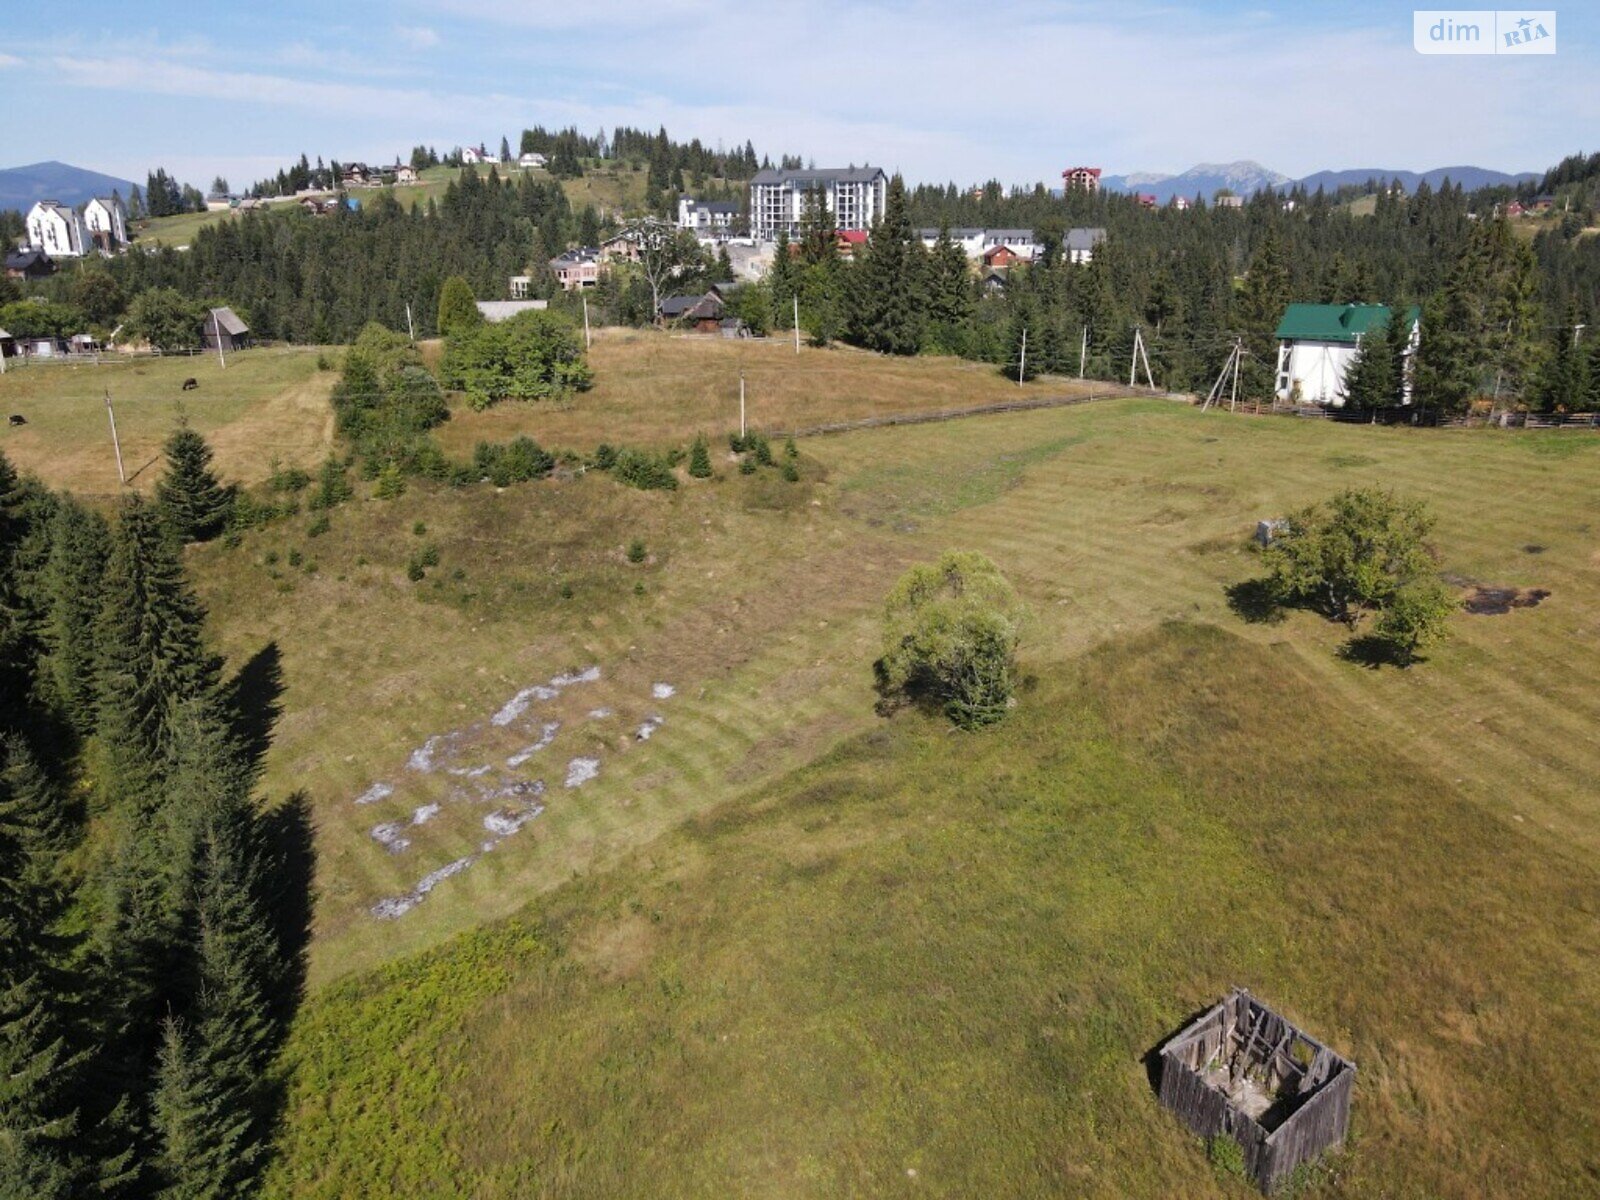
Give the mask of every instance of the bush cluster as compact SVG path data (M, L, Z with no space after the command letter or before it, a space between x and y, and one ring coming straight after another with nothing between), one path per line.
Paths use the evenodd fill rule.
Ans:
M496 486L503 487L514 483L543 478L551 472L555 463L554 456L542 449L531 437L521 436L508 443L500 444L481 442L474 449L473 464L480 478L487 478Z

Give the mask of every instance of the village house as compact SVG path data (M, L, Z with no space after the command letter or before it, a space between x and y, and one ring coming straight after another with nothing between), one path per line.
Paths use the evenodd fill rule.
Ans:
M518 166L523 170L547 167L547 160L545 155L535 152L527 152L520 155L518 159Z
M509 298L513 300L521 300L529 298L532 287L532 277L528 275L515 275L508 278L508 288Z
M781 231L793 239L799 235L807 196L817 192L840 230L867 230L882 214L886 203L887 177L882 169L870 167L798 170L766 168L754 174L749 186L751 234L759 241L774 242Z
M1003 243L999 243L990 246L983 252L982 259L984 267L994 270L1009 268L1019 262L1028 261L1012 247Z
M12 279L39 279L54 273L55 267L50 258L41 250L27 246L8 253L4 261L5 274Z
M94 246L82 217L77 210L53 200L42 200L35 203L27 215L25 222L29 245L54 259L81 257Z
M1102 169L1098 167L1079 166L1066 169L1062 174L1065 190L1070 191L1081 191L1094 192L1098 191Z
M1392 318L1389 306L1375 304L1316 304L1298 303L1289 305L1274 335L1279 339L1275 393L1280 400L1342 408L1345 402L1344 380L1364 336L1386 326ZM1419 308L1412 307L1403 317L1408 330L1408 356L1414 355L1420 340ZM1401 403L1410 403L1410 384L1408 379L1402 389Z
M732 201L698 201L689 196L681 196L678 207L678 227L700 234L726 234L731 232L739 214L739 204Z
M86 230L92 242L105 254L114 253L129 243L126 209L119 195L114 194L107 197L94 197L83 206L82 215Z
M663 299L658 309L658 317L663 323L678 322L691 326L698 333L721 333L725 305L723 296L714 288L701 295L675 295Z
M959 227L949 229L948 233L951 243L961 250L969 260L976 260L980 258L986 245L985 238L988 231L981 228ZM916 231L918 237L927 249L933 249L937 243L941 231L936 228L921 228Z
M498 152L488 150L484 144L480 143L477 147L468 147L463 149L461 157L463 164L478 164L497 165L503 162Z
M419 179L418 171L409 164L402 164L395 169L395 184L405 186L415 185Z
M1096 248L1107 238L1106 230L1101 227L1075 227L1068 230L1063 241L1063 258L1066 262L1076 265L1086 265L1092 261Z
M550 268L564 290L571 291L593 287L598 283L601 271L598 249L593 247L582 247L566 251L549 261Z
M836 239L836 247L839 254L842 258L853 259L860 251L864 250L869 239L869 231L862 229L837 230ZM800 250L797 245L794 251Z
M600 261L605 264L618 261L638 262L642 256L643 240L637 228L627 228L602 241L598 249Z
M1226 208L1239 209L1243 207L1244 201L1242 197L1231 193L1227 194L1218 194L1214 199L1214 207L1219 209Z

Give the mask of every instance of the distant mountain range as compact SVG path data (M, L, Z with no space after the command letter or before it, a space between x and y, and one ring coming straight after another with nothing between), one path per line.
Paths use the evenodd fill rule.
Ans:
M0 170L0 210L13 209L25 212L41 199L52 199L71 206L76 206L98 195L108 195L116 189L126 201L134 184L129 181L55 161L50 161Z
M1361 186L1371 179L1387 181L1399 179L1409 193L1423 180L1436 189L1446 178L1469 190L1492 185L1511 185L1543 178L1539 173L1512 174L1473 166L1444 167L1422 172L1380 168L1320 171L1297 181L1249 160L1223 164L1199 164L1179 174L1135 173L1102 176L1101 186L1110 191L1152 193L1161 204L1176 196L1191 198L1198 194L1209 201L1219 189L1227 188L1244 197L1266 188L1285 189L1297 183L1314 192L1319 186L1331 192L1342 186Z

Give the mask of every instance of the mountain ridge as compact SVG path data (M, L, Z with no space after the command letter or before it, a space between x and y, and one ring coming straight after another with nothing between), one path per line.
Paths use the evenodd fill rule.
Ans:
M1374 179L1386 182L1398 179L1408 192L1414 192L1423 181L1436 190L1446 178L1470 191L1484 186L1511 185L1538 180L1543 177L1537 172L1512 173L1468 165L1442 167L1424 171L1376 168L1321 170L1297 179L1275 172L1252 160L1242 160L1228 164L1200 163L1180 173L1138 172L1102 176L1101 187L1110 191L1152 193L1161 204L1179 195L1189 199L1198 194L1209 201L1223 187L1245 197L1269 187L1279 190L1298 185L1314 192L1319 186L1331 192L1342 186L1360 186Z
M51 199L70 206L76 206L98 195L108 195L114 190L119 191L126 202L134 182L53 160L0 169L0 210L14 209L25 213L38 200Z

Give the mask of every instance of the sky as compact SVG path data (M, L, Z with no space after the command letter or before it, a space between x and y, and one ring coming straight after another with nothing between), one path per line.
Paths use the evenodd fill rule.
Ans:
M1581 149L1600 123L1600 3L1558 8L1555 56L1422 56L1412 48L1412 7L1374 0L1321 3L1048 3L1041 0L801 0L710 4L684 0L270 0L266 3L76 0L70 21L10 23L0 49L0 167L57 159L140 182L157 165L204 189L218 173L238 189L299 157L388 162L420 143L448 148L517 137L524 126L666 127L674 137L800 154L822 166L871 163L920 181L1057 183L1066 165L1100 165L1109 173L1182 170L1196 163L1252 159L1295 178L1323 168L1419 169L1468 164L1513 171L1540 170Z

